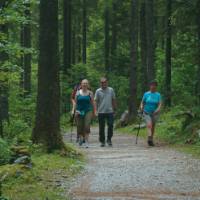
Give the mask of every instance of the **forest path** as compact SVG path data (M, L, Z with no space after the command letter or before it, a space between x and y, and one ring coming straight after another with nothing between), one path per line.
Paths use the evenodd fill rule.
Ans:
M172 150L167 147L159 147L149 148L144 141L140 140L139 141L138 145L135 145L135 140L134 136L118 134L116 133L113 138L113 147L100 147L98 140L98 132L96 128L93 128L90 138L90 147L86 149L82 147L80 148L85 154L88 160L87 164L83 173L76 178L71 186L69 193L72 200L156 200L160 199L165 200L200 200L200 161L182 153Z

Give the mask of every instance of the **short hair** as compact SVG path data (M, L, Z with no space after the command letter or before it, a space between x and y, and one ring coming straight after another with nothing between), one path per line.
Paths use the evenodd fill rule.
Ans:
M104 82L109 80L105 77L101 77L100 82Z
M84 79L80 82L82 83L83 82L87 82L89 85L89 81L86 79Z
M156 85L157 87L158 83L156 80L151 80L153 81L150 81L149 85Z

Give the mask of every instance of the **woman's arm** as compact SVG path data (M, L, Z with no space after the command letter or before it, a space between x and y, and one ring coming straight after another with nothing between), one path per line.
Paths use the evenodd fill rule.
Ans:
M142 99L140 106L140 109L143 113L144 107L144 101Z
M93 111L93 116L95 116L96 112L96 105L93 94L91 93L90 97L91 95L91 103Z
M72 107L73 105L72 109L71 114L74 115L76 110L77 104L77 95L75 95L75 96L72 102L73 102Z
M159 102L158 107L154 113L154 114L158 114L160 111L162 106L162 102Z

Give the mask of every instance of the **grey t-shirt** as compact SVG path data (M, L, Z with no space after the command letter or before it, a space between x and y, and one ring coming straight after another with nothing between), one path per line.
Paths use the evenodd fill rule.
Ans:
M97 89L95 95L94 99L96 102L97 108L97 112L100 113L113 113L113 107L112 103L113 99L117 98L115 96L115 94L113 88L109 87L105 88L107 89L103 89L101 88Z

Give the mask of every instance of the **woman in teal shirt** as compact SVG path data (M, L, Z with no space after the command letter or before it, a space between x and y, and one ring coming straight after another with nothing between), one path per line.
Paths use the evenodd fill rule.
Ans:
M77 91L75 98L76 106L75 104L76 114L77 128L77 132L80 137L80 142L79 140L80 147L83 143L84 140L85 142L86 148L88 148L88 139L89 137L91 120L94 115L95 111L94 101L93 94L88 88L89 88L89 85L88 80L84 79L81 83L81 89Z
M154 146L153 140L155 129L156 122L158 118L162 104L161 101L161 96L159 92L157 92L157 83L156 81L152 81L150 84L150 90L144 94L142 100L141 105L140 107L144 115L144 119L145 119L147 125L148 137L148 145L150 146Z

